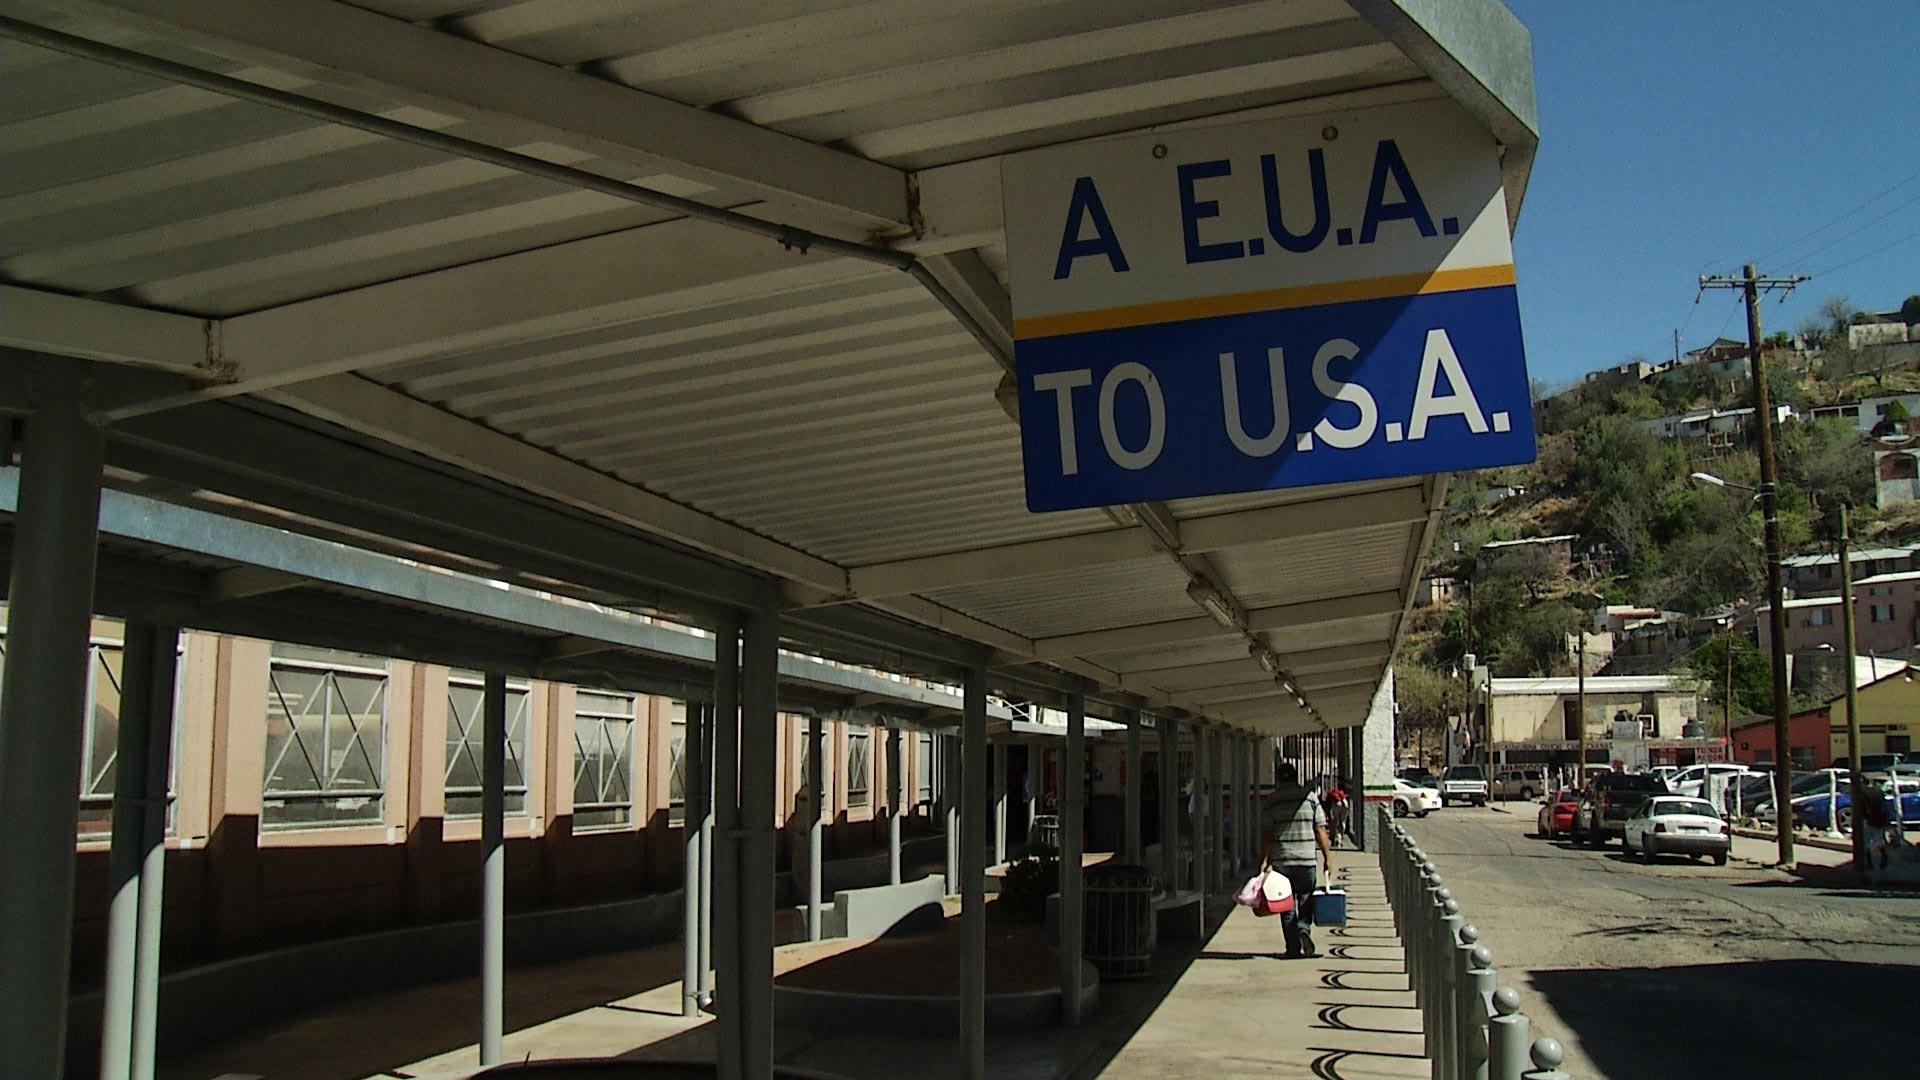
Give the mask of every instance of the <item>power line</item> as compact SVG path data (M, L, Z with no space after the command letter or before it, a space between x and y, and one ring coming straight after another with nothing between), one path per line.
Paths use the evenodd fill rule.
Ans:
M1764 261L1828 229L1875 202L1920 177L1920 170L1917 170L1887 188L1851 208L1825 223L1759 257L1760 261Z
M1824 244L1805 253L1803 260L1824 251L1882 221L1903 209L1920 201L1920 195L1916 195L1905 202L1899 204L1882 214L1829 241Z
M1920 238L1920 231L1916 231L1894 241L1848 260L1817 272L1809 276L1816 277L1831 273L1892 249L1902 244Z

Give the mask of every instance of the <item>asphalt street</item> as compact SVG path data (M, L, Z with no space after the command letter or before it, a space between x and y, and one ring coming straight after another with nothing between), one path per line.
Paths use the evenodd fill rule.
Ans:
M1875 894L1737 861L1724 868L1671 856L1650 867L1627 857L1616 841L1602 851L1531 838L1537 804L1511 803L1502 810L1455 808L1406 822L1494 954L1500 982L1519 991L1536 1035L1557 1037L1568 1050L1566 1069L1574 1080L1695 1077L1920 1076L1920 1044L1909 1019L1920 996L1920 897Z

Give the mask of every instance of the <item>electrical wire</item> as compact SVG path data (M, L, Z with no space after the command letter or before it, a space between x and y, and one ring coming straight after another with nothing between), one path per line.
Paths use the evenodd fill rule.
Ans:
M1759 257L1755 262L1763 262L1828 229L1875 202L1920 177L1920 169L1894 183L1894 184L1825 223Z
M1915 196L1840 236L1818 247L1807 252L1801 258L1802 262L1818 254L1884 220L1905 208L1920 202L1920 194Z
M1920 238L1920 231L1916 231L1903 237L1848 260L1809 275L1809 277L1819 277L1855 264L1894 248L1900 245Z

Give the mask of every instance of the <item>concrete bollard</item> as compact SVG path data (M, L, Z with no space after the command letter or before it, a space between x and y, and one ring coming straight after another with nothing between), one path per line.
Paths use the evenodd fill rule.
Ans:
M1471 1007L1470 998L1473 991L1472 958L1479 936L1477 928L1469 924L1461 926L1457 933L1457 944L1452 957L1452 994L1450 1000L1453 1019L1453 1075L1463 1080L1471 1075L1471 1059L1475 1043L1475 1010Z
M1440 1063L1444 1060L1446 1044L1442 1018L1440 960L1443 954L1441 935L1444 929L1445 904L1453 899L1451 889L1441 883L1431 891L1420 933L1422 944L1422 972L1420 1001L1427 1054L1433 1065L1432 1075L1437 1079L1443 1076Z
M1458 1080L1459 1027L1456 1003L1458 994L1454 956L1460 944L1459 933L1465 923L1457 900L1450 898L1443 904L1440 946L1437 967L1436 1011L1438 1028L1441 1033L1439 1063L1442 1080Z
M1503 987L1496 990L1492 997L1494 1015L1489 1022L1489 1080L1523 1080L1529 1056L1530 1024L1526 1017L1519 1014L1519 998L1516 991Z
M1568 1080L1568 1074L1559 1068L1564 1060L1564 1049L1558 1041L1550 1037L1543 1037L1533 1042L1530 1051L1530 1057L1534 1068L1523 1074L1526 1080Z
M1496 990L1492 951L1485 946L1475 945L1468 952L1467 968L1460 998L1464 1012L1462 1027L1465 1037L1466 1052L1462 1056L1462 1080L1489 1080L1489 1021L1491 1016L1492 998Z

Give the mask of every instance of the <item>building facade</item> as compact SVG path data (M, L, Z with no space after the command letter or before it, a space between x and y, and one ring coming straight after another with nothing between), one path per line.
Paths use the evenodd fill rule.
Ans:
M1689 681L1665 675L1641 676L1590 676L1584 680L1584 713L1581 708L1583 681L1575 677L1490 679L1486 693L1487 724L1493 760L1500 763L1563 766L1577 761L1584 731L1588 764L1604 765L1618 758L1613 740L1627 734L1623 742L1639 742L1652 763L1689 764L1696 761L1725 759L1725 740L1707 737L1697 725L1700 718L1699 692Z

